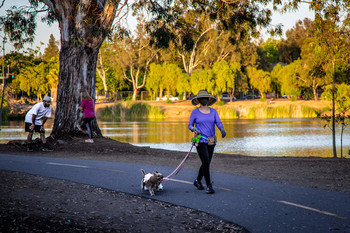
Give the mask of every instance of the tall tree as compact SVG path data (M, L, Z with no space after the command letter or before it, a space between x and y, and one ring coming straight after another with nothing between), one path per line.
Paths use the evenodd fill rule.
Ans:
M51 58L56 57L58 58L59 56L59 44L58 40L57 42L55 38L51 33L48 44L44 51L42 58L45 61L49 61Z
M14 81L15 85L18 85L20 90L25 92L29 95L34 94L38 100L42 99L43 95L48 95L51 91L51 89L55 83L57 84L56 80L57 76L55 78L55 71L57 74L58 69L54 66L58 64L56 59L52 57L52 61L46 62L42 62L37 65L33 64L29 65L24 68L20 70L19 74L16 77Z
M323 52L319 44L314 42L314 38L306 38L301 53L301 58L299 65L299 69L297 77L302 82L298 84L308 88L311 87L315 102L318 100L318 95L317 90L318 88L331 82L331 80L325 76L325 72L323 68L325 59L325 56L329 56Z
M51 86L50 89L51 96L54 100L51 106L54 111L56 110L57 100L58 79L59 69L59 43L51 33L47 46L44 51L44 53L42 57L43 61L47 63L48 73L46 76L49 85Z
M212 70L211 70L203 69L205 70L198 71L194 71L190 78L191 92L195 94L196 94L201 90L207 90L209 94L210 93L214 94L215 83L215 79Z
M275 96L275 97L279 97L276 95L280 94L281 90L281 84L279 78L280 80L279 74L280 76L280 72L283 68L283 67L279 62L273 69L271 72L271 91L274 92Z
M111 53L107 43L103 43L100 50L98 57L98 61L96 70L99 78L102 80L104 94L108 92L107 81L107 72L110 68L107 66L106 65L106 61L107 57L111 56Z
M208 68L212 67L215 62L222 61L233 62L237 61L239 62L240 57L237 56L238 50L238 45L233 45L230 41L230 33L227 31L221 29L215 30L214 30L210 33L212 38L212 42L210 45L208 50L203 58L202 68Z
M189 93L191 92L191 88L189 78L187 74L182 72L181 73L177 79L176 88L178 93L181 94L186 97L185 94L185 93Z
M349 124L350 126L350 116L348 113L350 109L350 85L348 85L344 83L336 85L335 101L336 109L337 107L336 121L341 128L340 136L341 150L341 158L343 158L343 150L342 152L343 146L343 134L345 129ZM333 96L333 89L332 85L327 85L324 92L321 97L327 100L332 100ZM320 117L322 118L320 119L325 119L327 122L328 127L329 125L330 120L329 116L325 115ZM331 130L333 130L332 127Z
M253 67L247 67L247 74L250 80L250 85L251 83L252 87L258 89L263 97L264 98L266 98L266 94L271 88L271 77L269 72L266 72L260 69L257 69Z
M254 43L247 39L245 39L240 42L238 46L238 55L241 57L239 59L235 59L234 62L240 62L240 63L243 67L252 66L257 66L258 57L258 53L257 52L258 46Z
M185 79L186 77L183 73L181 69L175 64L171 64L163 63L162 65L153 63L150 66L150 71L148 76L146 85L147 89L155 94L159 92L159 97L162 98L164 89L166 92L168 100L171 94L175 95L177 91L178 92L182 92L189 89L188 84Z
M127 82L123 77L123 73L120 62L118 64L118 57L122 56L119 51L115 49L113 40L106 40L102 45L98 57L98 61L96 71L97 69L96 86L96 91L100 91L105 94L110 91L115 93L116 96L119 90L127 89L131 86L126 83Z
M347 54L348 48L345 44L349 43L349 39L344 40L349 33L350 17L350 2L346 0L335 0L321 1L314 0L306 2L310 4L310 8L315 12L315 19L317 26L315 27L319 33L316 37L317 41L327 52L332 69L332 73L333 79L332 84L333 88L332 113L332 133L333 153L333 157L336 158L337 156L335 134L335 96L334 98L336 79L336 65L340 57ZM292 9L296 9L303 0L291 0L289 3L284 5L284 10L292 8ZM346 43L344 44L340 43L341 41ZM343 47L347 47L345 51ZM278 3L282 5L282 2Z
M278 62L279 52L279 47L280 41L278 40L273 39L269 38L258 47L259 63L259 68L266 71L270 71L272 70L274 65Z
M164 87L167 92L167 99L169 99L170 95L171 94L175 95L177 90L177 84L179 77L182 77L182 72L180 68L177 65L173 64L169 64L163 63L162 68L163 66L163 77L162 82Z
M235 74L234 72L226 61L219 61L215 63L214 64L212 70L214 76L215 82L215 87L214 91L220 101L220 99L221 95L226 92L231 93L232 89L234 88Z
M152 93L152 99L156 99L157 94L159 93L159 97L161 98L163 93L164 87L162 82L163 74L163 69L162 65L154 63L151 63L150 66L146 84L146 88Z
M230 64L231 70L233 71L234 77L234 86L230 95L232 100L234 95L236 91L240 93L246 93L248 90L248 83L247 76L242 72L242 68L240 63L236 62L232 62L234 63Z
M55 111L57 106L56 107L57 99L57 88L58 84L59 66L59 58L57 57L52 57L47 63L48 70L46 76L47 81L50 86L51 97L54 99L53 104L51 105L53 110Z
M316 9L315 24L315 37L317 42L321 47L325 54L327 59L326 63L330 69L327 69L328 75L332 77L332 131L333 153L333 158L337 157L335 133L335 125L336 121L335 110L335 87L337 79L337 75L336 68L342 63L348 61L350 55L349 48L350 43L349 39L350 31L349 27L350 23L350 1L340 1L342 2L335 1L325 2L322 8Z
M308 36L308 32L311 28L312 26L312 22L310 19L306 18L302 20L297 21L294 27L286 31L286 39L282 39L280 44L279 47L279 61L284 62L282 63L288 64L299 58L300 58L301 49L303 45L304 41Z
M209 57L211 47L215 42L219 42L218 38L223 38L227 39L234 45L244 38L252 36L258 36L261 27L267 27L271 20L271 10L262 7L267 2L263 0L251 1L213 1L209 0L199 1L185 1L181 0L175 1L163 1L148 3L148 0L139 0L134 6L137 8L143 8L149 11L151 16L149 21L148 28L153 38L153 42L160 46L167 47L169 44L174 43L183 62L184 69L190 78L195 70L209 69L211 67L200 67L205 61L209 63L215 61L204 59ZM227 51L223 50L224 45L220 50L219 56L214 58L221 60L227 56ZM161 12L161 14L155 14L155 12ZM278 26L276 31L279 31Z
M298 82L299 80L297 79L298 73L300 69L300 59L295 61L284 67L282 67L276 66L273 75L278 77L278 82L281 86L281 90L280 90L282 95L294 96L298 96L301 93Z
M204 58L207 54L210 48L214 42L213 37L215 26L215 24L209 20L208 16L204 14L200 14L196 11L190 10L182 17L180 17L179 22L181 22L181 25L176 25L176 27L171 29L174 33L175 40L173 40L175 48L181 60L185 71L189 77L196 68L203 63Z
M120 65L123 71L123 77L129 82L130 82L133 88L133 93L132 100L135 101L139 90L145 86L147 75L149 68L150 64L158 53L159 49L154 48L154 46L150 45L150 36L146 33L145 28L144 19L139 16L135 36L127 36L120 40L115 37L115 42L113 46L113 49L117 50L119 54L116 58L116 62Z

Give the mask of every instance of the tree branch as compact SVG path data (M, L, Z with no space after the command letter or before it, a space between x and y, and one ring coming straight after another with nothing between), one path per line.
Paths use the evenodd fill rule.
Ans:
M241 0L220 0L223 2L227 4L233 4L238 3L243 1Z
M6 0L3 0L0 6L0 8L3 6Z
M124 70L123 71L123 75L126 80L130 82L134 82L132 80L128 78Z
M189 65L188 69L191 74L191 72L190 71L197 66L198 66L199 62L200 61L195 61L196 54L196 50L199 42L206 33L215 28L213 27L211 27L207 29L203 32L201 34L197 39L198 40L196 40L191 53Z

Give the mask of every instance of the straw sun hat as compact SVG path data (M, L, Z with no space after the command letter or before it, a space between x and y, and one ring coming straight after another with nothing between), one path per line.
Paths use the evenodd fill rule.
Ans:
M209 102L208 102L207 106L211 106L212 105L217 101L215 97L211 95L210 96L206 90L202 90L198 92L197 96L195 96L192 100L192 104L195 105L199 104L199 103L198 99L201 98L209 98Z

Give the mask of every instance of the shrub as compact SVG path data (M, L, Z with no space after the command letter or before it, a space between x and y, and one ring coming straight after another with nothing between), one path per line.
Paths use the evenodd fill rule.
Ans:
M321 110L326 112L328 111L331 111L330 107L325 107Z
M266 104L262 104L254 107L250 107L247 114L244 118L251 119L256 119L277 118L312 118L317 117L318 113L319 115L319 110L307 106L299 105L293 105L293 104L281 106L273 107L267 106Z
M238 113L234 109L227 107L217 107L216 109L221 120L222 119L237 119L238 117Z
M217 104L215 105L222 106L226 103L225 102L221 100L215 103Z
M154 106L150 106L149 104L143 103L135 103L131 101L125 101L120 103L116 104L112 107L107 107L103 109L102 109L100 117L103 119L120 120L131 120L152 119L164 119L165 115L163 111L158 107Z
M8 104L8 101L5 99L4 98L3 106L1 114L2 114L2 120L7 120L9 117L10 112L10 108ZM1 104L2 94L1 96L0 94L0 106Z

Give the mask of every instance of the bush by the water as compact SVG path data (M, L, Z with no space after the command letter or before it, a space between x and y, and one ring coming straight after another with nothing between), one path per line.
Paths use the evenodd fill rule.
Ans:
M165 115L163 111L158 107L149 105L150 104L144 103L137 103L130 101L126 101L124 102L118 103L112 106L113 107L108 107L104 108L101 112L101 119L122 120L131 120L152 119L164 119Z
M318 116L319 110L313 108L308 106L299 105L295 105L291 104L287 105L274 107L270 107L264 104L259 105L261 106L250 107L247 115L245 118L251 119L255 119L260 118L260 119L275 118L314 118ZM243 117L245 116L241 116L239 117Z
M239 116L235 109L224 106L215 106L215 108L217 111L220 118L221 119L237 119Z
M316 118L322 111L322 109L318 109L304 104L294 102L286 103L283 105L276 106L265 103L260 103L256 105L250 105L246 106L242 101L242 105L234 106L215 104L213 106L217 111L221 119L225 120L236 119L257 119L280 118ZM178 115L185 119L189 119L192 109L190 108L183 108L170 104L163 110L156 106L142 102L124 101L126 102L119 102L112 106L102 109L100 116L101 119L112 120L159 120L164 119L169 115L173 116ZM167 114L167 109L171 112L177 112L177 114Z
M1 111L2 116L2 120L7 120L9 116L10 112L10 108L6 99L4 99L3 104L2 113ZM1 106L1 101L2 97L0 94L0 104Z

